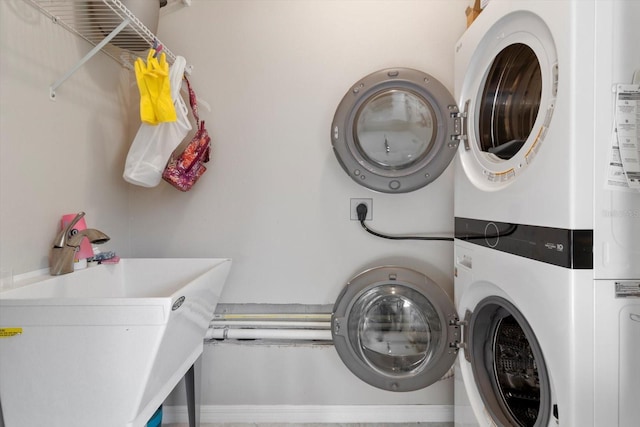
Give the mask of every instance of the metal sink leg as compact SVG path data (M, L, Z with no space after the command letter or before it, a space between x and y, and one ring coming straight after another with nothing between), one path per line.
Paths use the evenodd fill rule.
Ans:
M185 383L187 395L187 406L189 423L189 427L200 427L200 416L201 394L201 368L202 354L198 358L190 368L185 375Z

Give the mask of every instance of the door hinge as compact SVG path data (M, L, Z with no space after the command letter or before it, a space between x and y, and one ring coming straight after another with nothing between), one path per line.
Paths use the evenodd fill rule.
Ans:
M458 317L454 315L449 322L449 327L451 330L451 335L449 335L453 337L453 340L449 342L449 348L454 350L457 352L459 349L464 348L464 344L462 341L462 330L464 325L464 321L460 321Z
M332 323L333 329L332 327L333 335L335 336L340 335L345 336L347 330L343 330L342 325L345 318L344 317L336 318L338 317L334 318Z
M457 331L452 332L456 338L455 340L449 343L449 349L456 349L454 351L463 350L465 358L468 362L471 362L470 350L468 346L468 332L469 320L471 316L471 312L468 309L465 313L465 317L464 320L460 320L457 316L451 319L449 323L449 327L457 329Z
M450 117L454 120L454 131L451 135L451 142L455 141L456 147L462 140L466 151L470 150L468 139L468 109L470 101L468 99L465 103L463 112L454 111L450 113Z

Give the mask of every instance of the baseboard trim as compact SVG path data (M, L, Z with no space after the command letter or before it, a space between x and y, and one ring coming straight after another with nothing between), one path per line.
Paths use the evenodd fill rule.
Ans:
M207 405L200 408L200 423L405 423L428 422L453 422L455 408L451 405ZM163 422L170 423L188 423L187 406L163 406Z

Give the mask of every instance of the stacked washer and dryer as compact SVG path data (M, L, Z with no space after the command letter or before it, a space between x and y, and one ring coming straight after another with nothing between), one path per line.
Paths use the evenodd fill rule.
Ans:
M640 2L633 0L492 0L455 46L455 99L434 77L420 71L402 68L381 70L356 83L341 101L330 130L334 151L345 172L358 183L376 191L399 193L412 191L437 179L457 153L455 179L454 301L425 274L400 266L382 266L363 272L348 282L335 304L332 317L332 339L341 358L353 373L373 386L394 391L417 390L439 380L455 361L455 422L457 426L635 426L640 418L639 370L640 350L640 187L640 110L640 81L633 82L640 74Z
M456 425L577 426L636 426L640 418L638 362L640 353L640 191L619 175L616 113L619 98L629 99L640 129L640 89L629 85L640 68L640 26L640 1L510 1L492 0L456 46L456 99L467 108L467 140L460 146L455 178L455 293L458 312L468 312L466 357L460 357L456 388Z

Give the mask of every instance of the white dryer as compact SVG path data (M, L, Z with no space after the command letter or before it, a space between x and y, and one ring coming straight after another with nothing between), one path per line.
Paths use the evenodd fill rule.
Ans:
M582 135L569 132L573 116L581 112L573 107L584 107L584 102L571 102L573 85L580 82L572 80L574 35L570 20L576 1L556 2L493 0L460 38L455 48L455 86L456 98L465 117L465 138L458 150L459 158L455 176L455 216L524 224L544 225L568 228L591 228L591 221L579 225L573 221L574 211L568 207L572 204L572 185L580 171L573 168L570 159L574 159L578 140L585 141L590 129L582 128ZM581 166L591 162L592 153L586 153ZM589 198L585 198L579 208L588 209Z
M616 85L632 82L635 70L640 70L640 27L636 24L640 11L640 2L632 0L607 1L587 0L539 1L533 0L492 0L459 40L455 49L455 97L464 118L465 137L459 147L455 176L455 198L454 213L455 217L540 226L568 230L594 230L594 268L598 278L640 278L640 247L636 240L640 233L640 190L617 191L611 179L614 150L612 142L615 119Z
M543 1L535 0L492 0L455 45L455 96L451 96L443 85L424 72L402 68L379 70L353 85L340 103L331 126L331 143L342 168L355 182L379 192L400 193L417 190L433 181L446 169L456 153L454 215L459 218L484 220L593 233L593 265L598 279L640 277L640 250L633 237L640 235L640 190L619 191L611 175L620 172L613 167L616 163L614 145L616 86L632 82L635 70L640 70L640 27L636 22L640 12L640 2L633 0L600 1L584 0ZM563 250L550 245L548 252Z

